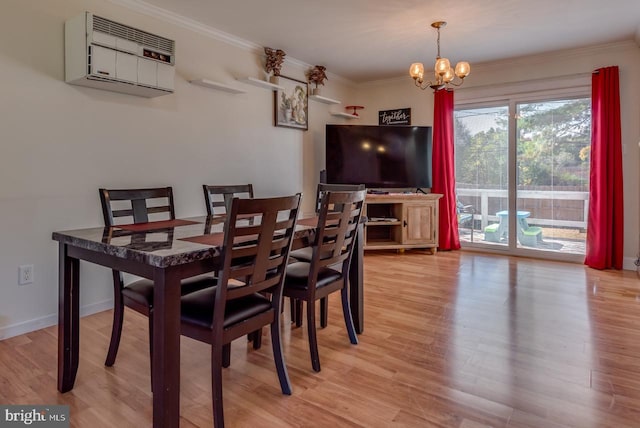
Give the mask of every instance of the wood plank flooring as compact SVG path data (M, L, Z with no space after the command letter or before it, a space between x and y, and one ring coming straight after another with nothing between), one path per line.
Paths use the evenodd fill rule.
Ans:
M640 427L640 281L634 272L601 272L579 265L460 252L440 252L433 256L419 250L400 254L392 252L368 252L365 258L365 329L357 346L349 344L336 295L330 301L329 326L318 334L322 371L315 374L310 365L305 326L296 329L289 324L288 304L283 327L285 354L294 391L292 396L281 395L271 355L269 336L265 329L262 348L255 352L244 339L233 342L231 367L224 371L225 419L228 427L570 427ZM56 391L56 327L52 327L0 342L0 404L68 404L71 408L72 427L150 427L152 417L146 318L131 311L126 312L121 348L114 368L103 367L109 339L112 312L108 311L81 319L80 367L74 390L62 395ZM181 427L212 427L209 347L183 337L181 344Z

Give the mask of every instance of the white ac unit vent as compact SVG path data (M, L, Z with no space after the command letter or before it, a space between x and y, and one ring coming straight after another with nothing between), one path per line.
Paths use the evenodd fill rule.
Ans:
M93 30L131 41L146 46L170 53L172 56L175 52L175 42L171 40L125 25L100 17L93 15Z
M147 97L153 97L174 92L175 60L175 41L159 36L85 12L81 15L65 22L65 79L67 83L130 94Z

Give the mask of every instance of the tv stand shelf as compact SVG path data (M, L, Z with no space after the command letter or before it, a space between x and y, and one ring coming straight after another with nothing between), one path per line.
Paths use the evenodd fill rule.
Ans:
M365 214L369 220L365 223L364 250L385 249L392 249L429 248L433 254L437 251L438 241L439 199L443 196L439 194L417 194L391 193L389 194L368 194L365 201Z
M395 225L399 225L403 224L399 221L369 221L368 220L367 225L371 226L380 225L385 226Z

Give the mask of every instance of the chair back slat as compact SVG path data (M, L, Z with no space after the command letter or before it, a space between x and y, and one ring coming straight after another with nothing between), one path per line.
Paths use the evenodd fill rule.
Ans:
M298 193L294 196L262 199L233 199L225 223L225 236L222 250L223 266L218 275L220 279L216 293L216 309L213 314L225 313L222 306L226 301L261 292L268 292L281 297L285 270L295 228L301 197ZM229 287L229 281L233 281L233 287Z
M115 226L115 218L129 218L120 223L144 223L149 221L149 214L165 214L161 220L171 220L175 219L175 214L172 187L164 187L162 188L136 189L99 189L104 221L106 226ZM126 202L121 205L129 205L121 209L115 206L121 202Z
M230 278L244 278L248 275L252 274L254 268L249 264L245 265L240 265L232 268L233 273L230 276ZM269 259L268 264L268 270L276 269L283 262L281 256L277 256L279 257L274 257Z
M239 196L245 197L250 199L254 198L253 188L252 184L244 184L240 185L203 185L203 188L208 216L228 213L230 207L231 201L234 197Z
M317 263L318 268L322 268L336 265L343 264L350 257L348 253L341 253L340 255L330 258L320 259Z

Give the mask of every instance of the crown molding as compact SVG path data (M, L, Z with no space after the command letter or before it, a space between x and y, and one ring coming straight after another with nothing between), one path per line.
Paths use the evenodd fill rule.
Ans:
M140 0L107 0L113 3L135 11L179 26L188 29L206 36L249 51L261 51L262 47L257 44L228 33L221 31L184 16L175 13Z
M253 53L264 58L264 47L258 44L215 28L179 14L167 10L140 0L107 0L113 3L119 5L151 17L162 20L205 36ZM289 56L283 61L286 64L306 70L314 66L313 65ZM346 85L353 86L354 82L334 73L327 72L327 76L331 79Z

